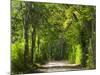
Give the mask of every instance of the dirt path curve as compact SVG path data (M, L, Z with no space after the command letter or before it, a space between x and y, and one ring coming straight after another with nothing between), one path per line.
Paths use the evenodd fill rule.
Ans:
M81 66L78 64L69 64L68 61L51 61L45 64L46 65L41 65L41 67L39 69L40 71L45 72L56 72L61 71L59 72L64 71L68 71L81 70Z

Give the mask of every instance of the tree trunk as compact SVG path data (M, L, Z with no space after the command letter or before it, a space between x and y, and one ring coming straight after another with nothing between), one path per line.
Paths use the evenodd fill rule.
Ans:
M33 62L33 55L35 46L35 42L36 34L35 28L33 28L32 35L32 41L31 54L31 65Z
M85 67L86 61L86 49L85 46L86 48L86 43L84 39L86 39L85 36L86 36L84 30L83 29L84 29L83 27L81 32L80 31L80 36L82 49L82 56L81 63L83 67Z
M28 16L26 12L24 20L24 34L25 44L24 57L24 62L27 63L28 55L29 50L28 39L29 35L28 37Z
M87 22L86 22L83 27L81 33L80 37L81 36L80 40L81 38L82 51L82 62L81 62L83 67L86 67L87 65L87 61L86 63L87 59L88 49L88 42L89 38L88 40L89 36L88 35Z
M27 64L28 63L28 59L29 55L28 57L29 53L29 43L28 39L29 37L28 33L29 27L29 11L27 10L29 10L28 6L28 2L25 3L26 7L24 18L24 37L25 41L24 52L24 63Z

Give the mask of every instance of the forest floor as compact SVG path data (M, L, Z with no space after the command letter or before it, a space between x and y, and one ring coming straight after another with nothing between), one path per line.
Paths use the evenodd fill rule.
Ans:
M40 65L42 66L38 69L42 72L56 72L67 71L71 71L82 70L82 67L78 64L69 64L68 61L49 61L49 62L43 65Z

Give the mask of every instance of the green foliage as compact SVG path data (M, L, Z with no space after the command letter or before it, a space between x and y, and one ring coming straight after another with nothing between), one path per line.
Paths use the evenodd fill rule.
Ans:
M12 73L17 73L21 72L22 73L35 72L35 70L40 66L36 64L44 64L49 61L56 60L67 60L72 64L78 64L82 65L86 64L86 66L84 67L91 68L95 68L95 43L96 39L95 34L96 36L95 27L96 29L95 22L95 7L93 6L85 6L75 5L61 4L41 3L17 1L12 0L11 20L11 27L12 33L11 39L12 39L11 43L12 53L11 57L12 63Z
M94 55L95 52L93 52L93 45L92 47L93 43L92 42L91 44L92 40L91 38L89 41L88 54L87 67L87 68L91 68L92 69L96 67L95 61L96 63Z
M11 49L12 53L11 59L12 63L12 67L10 68L12 68L12 72L16 72L14 73L19 72L20 72L20 73L24 71L25 69L23 62L24 63L23 53L23 49L24 45L23 42L17 42L14 44L12 44L12 51Z
M82 49L79 43L77 46L76 44L76 58L75 63L77 64L81 64L82 53Z

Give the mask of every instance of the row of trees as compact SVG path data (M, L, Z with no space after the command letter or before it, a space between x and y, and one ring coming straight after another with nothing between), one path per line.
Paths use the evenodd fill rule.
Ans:
M96 30L95 19L95 6L88 6L76 5L60 4L44 3L30 2L18 1L12 0L11 3L12 1L11 9L12 7L11 14L11 35L12 41L11 39L12 55L12 60L11 58L12 64L12 72L18 73L21 72L25 73L29 72L35 72L35 71L37 67L36 63L44 64L45 63L48 61L55 60L68 60L70 64L71 63L81 64L83 67L88 68L95 68L95 55L96 48L95 50L96 45L95 40L96 42L96 33L95 28Z

